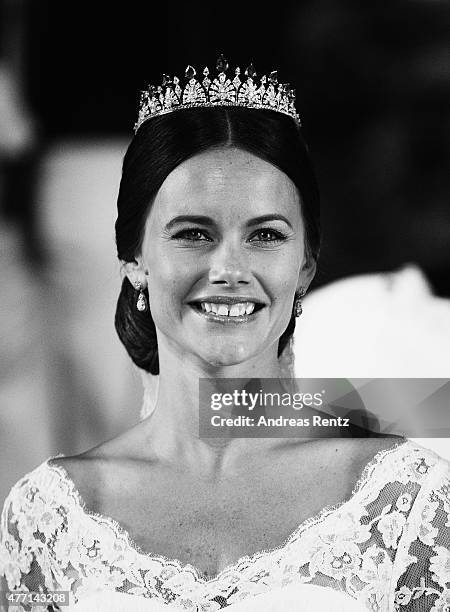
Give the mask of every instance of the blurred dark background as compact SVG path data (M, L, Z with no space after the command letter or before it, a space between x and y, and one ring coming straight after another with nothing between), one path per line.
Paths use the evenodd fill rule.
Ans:
M182 74L187 64L213 67L219 51L225 53L232 67L253 61L259 73L278 68L281 79L291 82L297 89L297 102L322 188L324 243L317 285L351 274L389 269L413 260L424 270L438 295L450 295L449 253L450 113L450 3L436 0L403 0L363 3L353 0L319 0L272 2L215 2L127 3L83 2L68 5L55 0L21 1L25 25L23 67L27 98L46 138L88 135L129 135L135 118L139 90L149 82L159 83L162 72Z

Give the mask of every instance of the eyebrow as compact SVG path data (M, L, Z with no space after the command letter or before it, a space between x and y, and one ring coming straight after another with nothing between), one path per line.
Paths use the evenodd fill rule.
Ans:
M249 227L270 221L275 220L279 220L284 222L292 229L293 229L291 224L287 218L283 215L273 213L275 214L269 214L256 217L248 221L246 225Z
M186 222L195 223L210 227L216 227L216 222L211 218L204 215L178 215L170 220L165 226L165 231L169 231L173 226L179 223ZM291 229L293 229L291 224L285 216L280 214L269 214L265 215L262 215L249 220L246 224L247 227L252 227L269 221L278 220L285 222Z

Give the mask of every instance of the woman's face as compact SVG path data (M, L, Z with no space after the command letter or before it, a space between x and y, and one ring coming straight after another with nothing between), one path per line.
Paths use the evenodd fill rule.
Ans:
M199 359L204 365L227 366L242 363L267 351L277 352L278 340L290 321L295 290L308 285L310 272L305 265L304 231L297 189L287 175L269 163L243 150L226 147L209 150L189 159L180 165L168 176L158 192L147 219L141 255L138 259L142 268L149 272L147 278L151 311L157 330L160 353L163 346L176 352L179 357Z

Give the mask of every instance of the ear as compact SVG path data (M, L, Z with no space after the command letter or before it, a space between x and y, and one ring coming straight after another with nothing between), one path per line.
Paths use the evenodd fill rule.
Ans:
M148 273L143 264L142 260L139 255L133 262L126 262L122 261L122 269L124 273L128 278L131 284L136 287L138 283L144 288L147 286L147 277Z
M314 277L316 272L317 265L316 262L312 257L307 255L305 260L300 271L299 276L297 287L297 291L300 291L300 288L302 288L305 294Z

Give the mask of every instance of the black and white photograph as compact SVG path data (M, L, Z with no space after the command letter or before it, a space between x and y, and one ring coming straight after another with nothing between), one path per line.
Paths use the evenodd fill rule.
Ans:
M445 0L395 0L390 3L320 0L270 2L58 2L54 0L0 0L0 612L444 612L450 610L450 6Z

